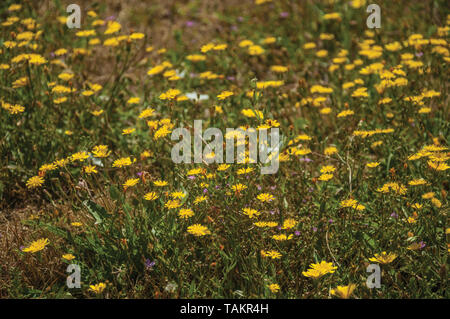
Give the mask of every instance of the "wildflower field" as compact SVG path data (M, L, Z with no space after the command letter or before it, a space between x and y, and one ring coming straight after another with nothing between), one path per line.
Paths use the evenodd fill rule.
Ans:
M450 9L446 0L376 1L381 10L381 28L369 28L366 0L206 0L104 1L84 0L0 1L0 298L449 298L448 281L450 241L449 215L449 61ZM202 163L174 163L171 153L178 141L171 137L177 127L192 132L195 120L202 120L203 130L214 127L225 133L227 128L257 131L279 128L280 136L277 155L280 164L275 174L260 174L264 163L250 161L247 148L244 163L206 162L217 154L205 152ZM81 28L69 28L67 6L73 2L81 8Z

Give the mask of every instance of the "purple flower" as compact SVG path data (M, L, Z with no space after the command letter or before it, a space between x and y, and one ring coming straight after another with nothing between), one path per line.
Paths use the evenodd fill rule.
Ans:
M280 230L283 228L280 226L278 226L277 229Z
M203 191L203 193L207 193L209 191L205 188Z
M423 56L423 52L417 52L415 53L416 57L422 57Z
M147 269L151 269L156 263L155 261L150 261L150 259L146 259L145 261L145 265Z
M188 27L191 27L195 25L195 22L193 21L186 21L186 24L184 24Z
M227 80L231 81L235 81L236 78L233 76L229 76L228 75Z
M300 234L300 231L296 230L298 231L296 231L293 233L297 236L300 236L301 232Z
M139 177L141 177L143 174L143 172L138 172L137 175Z
M285 18L289 16L289 13L287 12L281 12L280 15L280 17Z
M242 16L240 16L236 19L240 22L242 22L244 20Z
M259 185L257 185L257 189L260 190L263 188Z
M194 180L196 177L192 175L187 177L190 178L188 179Z
M420 249L422 249L426 247L426 243L422 241L420 243L419 241L420 247Z
M315 232L317 232L318 228L317 230L317 227L312 227L312 230Z
M106 21L110 21L115 20L116 17L113 15L111 16L110 16L105 19Z
M334 222L333 219L329 219L329 221L328 221L330 224Z
M396 218L394 219L398 218L398 214L397 214L394 212L390 215L392 218Z

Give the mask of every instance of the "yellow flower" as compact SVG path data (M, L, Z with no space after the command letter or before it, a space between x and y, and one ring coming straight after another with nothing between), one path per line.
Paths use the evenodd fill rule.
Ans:
M334 273L337 268L336 266L333 266L331 262L329 263L325 261L321 261L321 263L311 264L309 269L306 272L302 272L303 275L307 277L313 278L315 279L323 276L329 273Z
M328 166L323 166L320 170L321 173L331 173L335 171L336 169L335 167L331 165L326 165Z
M130 157L125 157L127 158L120 158L114 161L112 165L112 167L119 167L119 168L131 165L132 163Z
M280 259L282 255L277 251L273 250L267 251L261 250L261 256L265 257L269 257L273 259Z
M179 200L169 200L165 205L166 208L172 209L177 208L181 206L181 204Z
M260 55L264 53L265 51L261 46L257 45L252 45L248 47L248 53L251 55Z
M338 113L337 117L339 118L342 117L346 117L350 115L353 115L354 113L354 111L350 110L345 110L343 111L339 113Z
M75 153L71 156L71 160L72 162L79 161L81 162L89 158L89 154L87 152L83 151Z
M168 185L168 182L166 181L160 180L156 180L158 181L154 181L153 183L155 186L162 187Z
M310 93L312 93L329 94L333 92L333 89L328 87L320 86L322 85L313 85L310 89Z
M85 37L94 36L96 35L96 31L92 29L90 30L84 30L76 32L76 36L81 37Z
M68 93L75 92L76 90L75 88L71 88L61 85L57 85L53 87L51 91L52 91L52 93L62 94L63 93Z
M199 196L195 198L194 203L194 204L198 204L199 203L207 200L207 197L205 196Z
M331 113L332 109L330 107L326 107L320 110L321 115L322 114L327 114Z
M356 200L352 199L349 199L341 201L341 207L347 208L345 207L350 207L352 208L360 211L365 209L365 206L358 203Z
M220 164L217 168L218 171L222 171L227 170L230 166L230 164Z
M157 192L148 192L150 193L146 193L144 196L144 199L150 201L157 199L159 196L155 193Z
M356 287L356 284L350 284L346 286L339 286L336 288L331 290L330 292L331 294L343 299L347 299L351 296L353 292Z
M84 172L88 174L97 173L99 172L97 171L95 166L89 165L84 167L83 168Z
M12 83L12 87L15 88L19 88L27 85L28 83L28 79L26 77L22 77L18 79Z
M151 108L148 108L144 110L140 113L139 118L147 118L151 116L152 116L155 110Z
M142 39L145 37L145 34L139 32L136 32L132 33L129 37L129 39L133 40L137 40Z
M248 168L242 168L237 171L237 174L240 175L249 173L253 171L255 169L250 167Z
M106 34L112 34L117 32L121 29L121 25L117 22L113 21L108 21L107 26L107 30L103 33Z
M273 200L274 200L274 196L270 194L266 193L262 193L258 195L257 198L259 200L262 202L269 202Z
M177 98L177 96L181 94L181 91L177 89L169 89L169 90L161 94L159 97L162 100L167 100L165 99L172 100L173 100Z
M377 165L378 167L380 163L378 162L370 162L366 164L366 167L373 168L377 167Z
M181 199L185 197L187 195L184 192L180 191L175 191L177 192L173 192L169 195L173 198L176 199Z
M320 39L323 40L332 40L334 39L334 35L332 34L325 33L321 33L319 36Z
M288 236L287 236L284 234L281 234L277 235L273 235L272 238L277 241L284 241L289 240L293 238L293 235L292 234Z
M232 190L237 191L235 192L239 192L247 188L247 186L239 183L240 184L236 184L232 186Z
M243 213L249 217L250 219L254 217L255 216L259 216L261 213L254 209L250 208L244 208L243 211Z
M80 222L73 222L72 221L71 226L77 227L81 227L83 224Z
M328 55L328 51L326 50L320 50L316 52L316 56L320 58L325 57Z
M305 43L303 46L303 49L308 50L308 49L312 49L316 48L316 44L312 42L307 42L309 43Z
M223 100L230 96L234 95L234 93L230 91L225 91L221 92L218 96L217 94L217 98L220 100Z
M323 174L319 176L318 180L323 181L327 181L333 178L334 175L332 174Z
M90 290L97 294L101 294L106 287L106 284L104 283L99 283L95 285L90 285Z
M258 81L256 84L257 88L259 89L263 89L271 87L279 87L283 85L284 83L284 81Z
M377 189L378 192L384 193L388 193L392 190L393 192L397 194L402 195L406 194L407 190L407 189L404 185L396 183L397 182L388 182L390 183L385 183L382 187Z
M52 101L56 104L59 104L63 103L67 101L67 97L59 97L61 98L57 98Z
M430 166L430 167L438 171L444 171L450 168L450 166L444 162L439 162L431 161L431 160L426 163Z
M110 46L114 47L119 45L119 41L117 37L112 37L107 39L106 39L103 44L105 46Z
M337 153L338 151L336 147L330 146L332 147L329 147L325 148L324 153L325 155L329 156Z
M75 74L71 73L64 72L60 74L59 73L58 78L62 80L67 81L73 78Z
M193 55L189 55L185 58L188 60L192 62L204 61L206 60L206 56L205 55L195 54Z
M434 206L438 208L440 208L442 205L441 201L440 201L436 198L432 198L431 201Z
M94 147L92 151L93 155L98 158L104 158L109 156L111 152L112 151L108 151L108 146L106 145L99 145Z
M23 252L29 252L34 253L43 250L49 243L49 242L48 238L42 238L32 242L28 247L22 249Z
M369 261L376 262L383 264L388 264L394 261L397 257L397 255L393 253L389 253L389 254L384 251L380 254L375 254L374 257L370 258L369 257Z
M271 284L268 286L271 292L274 293L278 293L280 290L280 286L277 284Z
M75 257L75 256L71 254L66 254L62 255L62 259L63 258L67 260L70 261L76 258Z
M435 195L435 193L433 192L429 192L422 195L423 200L424 199L430 199L434 197Z
M281 228L282 229L290 229L294 228L297 224L298 222L294 219L290 218L286 218L288 219L284 220L283 224Z
M421 178L419 179L415 179L408 182L409 185L414 186L423 185L427 184L426 180L425 180Z
M26 182L26 186L31 189L31 188L35 188L41 186L44 182L44 178L40 176L33 176Z
M195 236L202 236L207 235L211 233L206 226L204 226L200 224L196 224L189 226L187 229L188 233L192 234Z
M288 67L283 66L279 65L273 65L275 66L271 66L271 70L276 73L284 73L288 71Z
M8 7L8 11L17 11L21 9L22 7L22 5L18 4L13 4Z
M276 38L274 37L268 37L264 39L263 42L265 44L271 44L276 42Z
M134 179L127 179L125 183L124 182L123 186L125 190L129 188L130 187L134 186L139 183L140 178L136 178Z
M128 99L127 104L136 104L140 103L140 98L138 97L132 97Z
M200 168L196 168L189 170L187 173L188 176L191 176L200 174L202 171L202 169Z
M190 209L181 209L178 214L179 214L180 217L186 219L190 217L194 216L194 212Z
M134 133L136 129L134 128L127 128L122 130L122 135L128 135L133 133L133 131Z

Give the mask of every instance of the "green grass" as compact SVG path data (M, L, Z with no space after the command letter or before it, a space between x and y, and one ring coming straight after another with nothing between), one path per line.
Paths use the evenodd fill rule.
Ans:
M149 6L133 3L119 9L100 1L82 2L82 30L95 30L95 35L83 38L57 18L67 14L61 1L46 1L39 8L27 0L18 11L9 11L12 0L0 4L0 254L0 297L13 298L334 298L331 289L356 283L352 298L448 298L448 199L449 121L448 78L450 13L445 1L409 1L407 5L380 0L382 28L367 30L365 4L358 8L343 1L275 1L257 5L254 1L175 2L169 5L164 0ZM279 171L272 175L260 175L260 164L234 164L222 171L217 164L175 164L171 159L171 131L178 127L192 128L195 120L201 119L205 128L257 127L272 119L279 123L282 144ZM368 289L366 282L369 259L384 251L397 257L391 262L381 264L381 289ZM304 275L312 263L331 262L337 269L314 280ZM70 263L81 266L81 289L66 288L66 268ZM170 89L179 89L179 97L192 92L209 95L209 100L163 100L160 95ZM114 34L105 34L106 26L91 24L114 14L122 29ZM35 253L22 250L40 237L49 239L49 244ZM186 230L195 223L206 226L210 234L195 236ZM185 193L177 208L166 207L176 190ZM105 144L111 152L105 157L93 156L93 148ZM207 43L226 44L225 50L200 51ZM263 48L261 54L251 55L243 39ZM34 188L26 185L32 176L42 176L44 183ZM68 162L45 171L42 166L65 158ZM184 220L178 214L181 208L192 209L194 215ZM261 214L251 219L242 212L244 208L253 208ZM283 81L276 87L260 88L261 81ZM165 62L164 71L150 76L147 71ZM263 256L261 250L281 253L279 260ZM107 288L96 294L89 286L104 282ZM114 161L129 157L131 164L115 168ZM256 197L262 193L271 194L275 199L264 203ZM261 111L264 119L245 115L245 110ZM324 13L340 13L340 20L325 20ZM102 86L90 96L82 95L94 84ZM149 118L138 117L147 107L155 110ZM195 63L186 57L197 53L206 57ZM88 152L89 158L74 160L73 153ZM58 84L75 91L66 93L55 93ZM127 179L139 179L137 185L123 189ZM367 88L367 94L357 98L353 93L359 88ZM223 100L216 98L224 90L234 94ZM42 63L22 54L31 53L45 59ZM287 66L287 72L274 72L271 66ZM150 191L159 196L153 201L143 199ZM143 39L127 38L134 32L143 32ZM329 181L325 176L324 166L332 166ZM182 75L177 79L169 79L171 69ZM217 76L209 79L200 76L208 70ZM106 40L116 38L118 46L105 45ZM248 187L240 192L232 189L237 183ZM272 227L258 227L257 222L272 222ZM68 80L57 77L64 72L74 76ZM87 174L86 166L94 166L97 173ZM239 175L239 169L251 167L253 171ZM279 284L279 292L270 291L270 284ZM188 170L202 168L192 179ZM162 127L169 133L160 137L156 133ZM159 188L154 181L165 180L167 185ZM135 104L127 103L132 96L141 99ZM387 45L399 41L398 51ZM127 127L136 129L130 134L122 134ZM348 198L358 202L345 208ZM63 259L64 254L73 254L74 260ZM67 49L67 53L56 55L58 49ZM272 236L286 234L286 241ZM423 178L425 184L409 184ZM94 9L98 18L86 14ZM314 43L317 47L308 49L306 43ZM327 56L315 55L325 49ZM392 83L382 80L393 76ZM322 39L332 33L333 39ZM25 84L15 82L23 77Z

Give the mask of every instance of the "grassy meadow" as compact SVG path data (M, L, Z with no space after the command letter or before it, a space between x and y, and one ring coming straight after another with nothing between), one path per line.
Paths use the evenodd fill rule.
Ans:
M450 241L449 210L449 61L450 9L446 0L376 1L381 9L381 28L367 28L367 0L247 0L63 1L1 0L0 13L0 298L449 298L448 283ZM194 120L203 120L203 128L258 130L278 128L280 132L279 170L274 174L261 174L262 163L241 163L173 163L171 132L180 127L193 131ZM81 7L81 28L68 28L66 6L75 2ZM380 266L381 288L368 288L368 265ZM79 265L80 288L67 287L68 265Z

